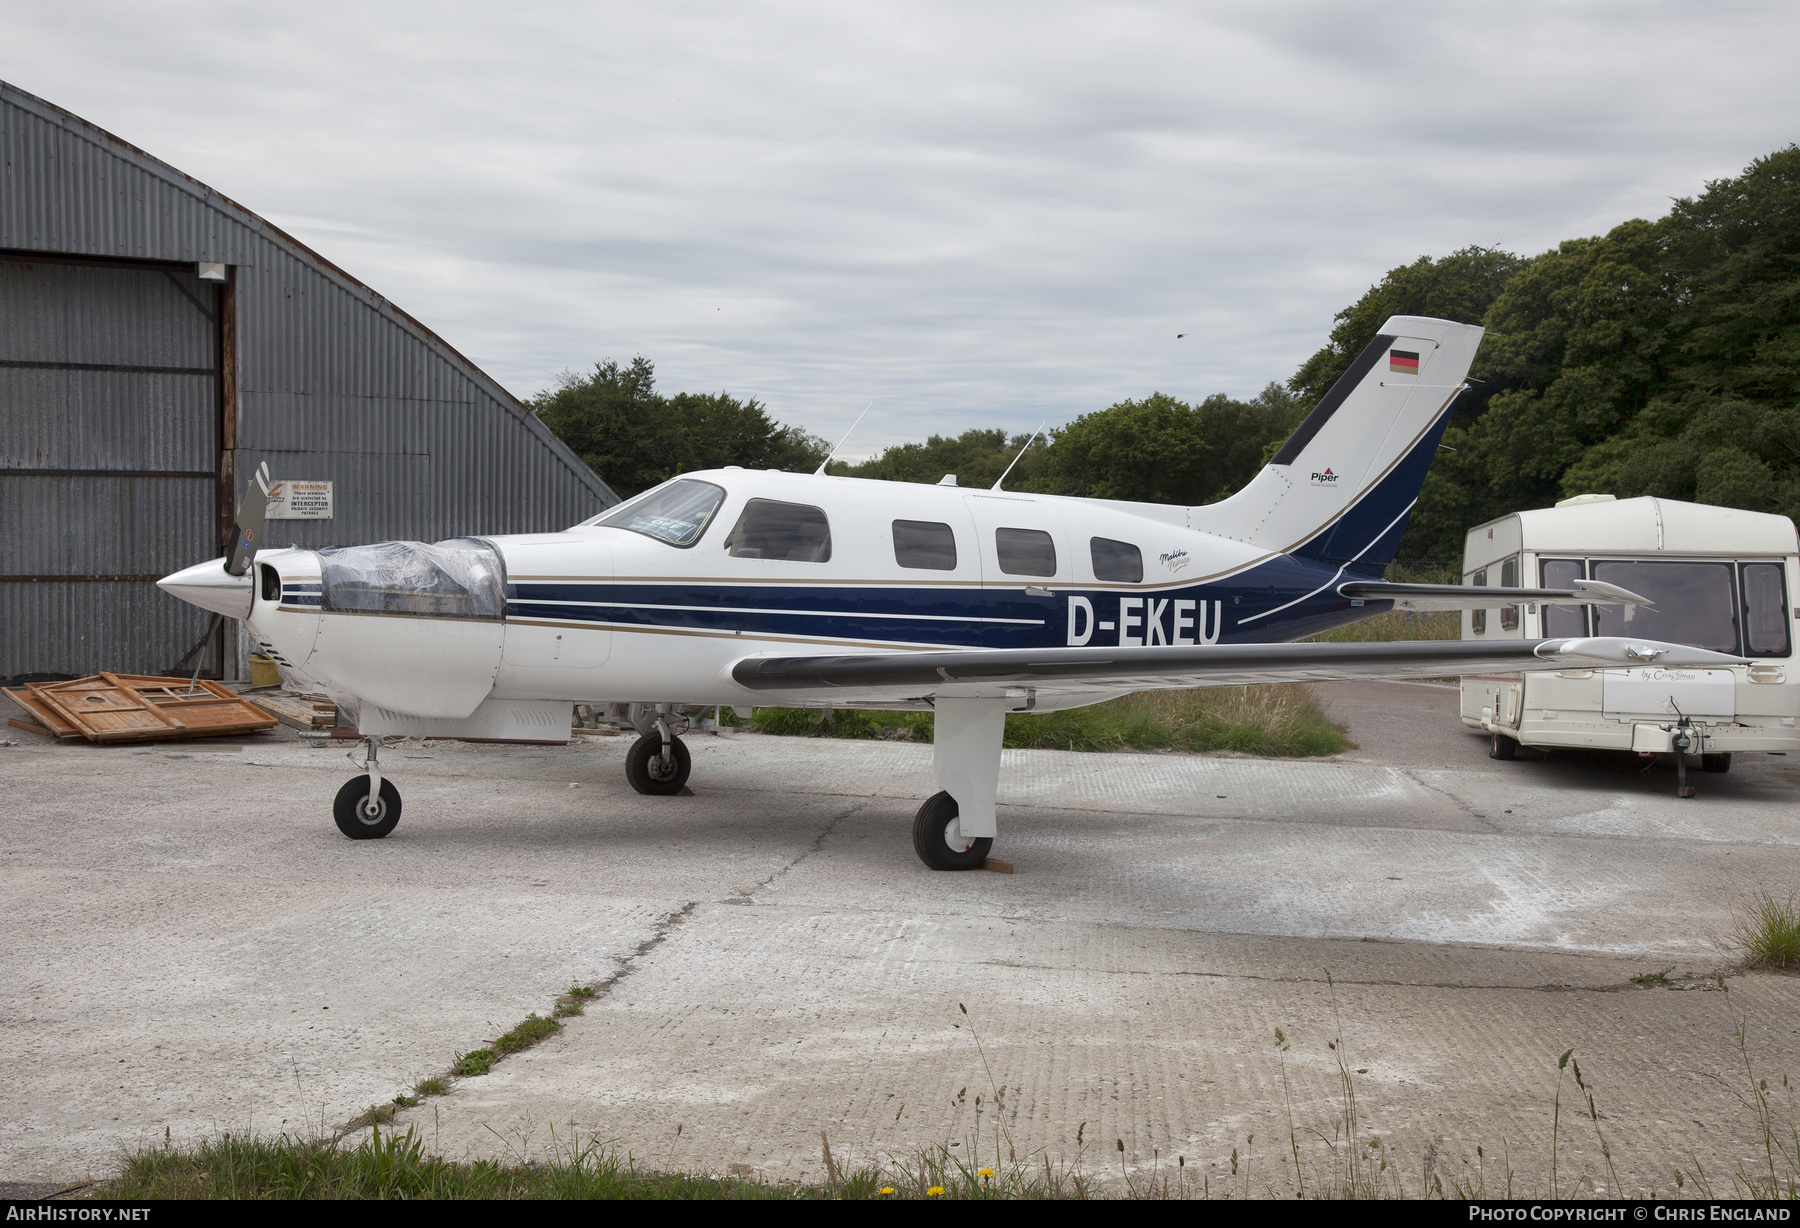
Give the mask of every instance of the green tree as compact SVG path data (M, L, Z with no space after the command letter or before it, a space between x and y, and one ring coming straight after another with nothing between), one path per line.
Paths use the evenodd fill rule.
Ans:
M1566 241L1515 272L1486 315L1488 334L1474 372L1491 390L1483 415L1445 437L1456 450L1434 469L1403 550L1410 554L1458 554L1463 529L1484 519L1590 490L1627 497L1649 494L1796 515L1800 510L1800 151L1792 146L1753 163L1736 179L1715 181L1697 198L1679 200L1664 219L1627 221L1600 238Z
M611 359L596 365L591 375L581 376L565 372L555 386L528 402L534 413L622 497L629 497L682 472L730 465L803 471L816 468L829 445L801 429L776 423L756 399L740 401L726 393L659 395L655 389L654 365L640 355L624 366Z
M1311 356L1288 382L1288 387L1310 405L1319 401L1354 359L1378 334L1381 324L1392 315L1413 315L1454 320L1463 323L1479 323L1523 260L1499 249L1470 246L1437 260L1423 255L1411 264L1396 267L1352 305L1338 313L1327 345Z
M1159 392L1142 399L1118 402L1107 409L1079 417L1056 431L1048 456L1050 476L1058 493L1087 497L1181 504L1199 503L1207 484L1209 448L1202 433L1201 416L1193 407Z
M962 487L989 488L1026 445L1030 434L1009 435L1002 429L972 428L955 437L932 435L925 442L893 445L874 458L858 463L834 462L829 471L843 476L932 484L953 473ZM1042 479L1045 467L1045 441L1040 437L1007 476L1007 487L1016 490L1043 490Z

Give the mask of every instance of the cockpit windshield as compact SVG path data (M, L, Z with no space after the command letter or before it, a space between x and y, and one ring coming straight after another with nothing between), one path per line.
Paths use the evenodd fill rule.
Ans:
M504 619L506 604L505 564L496 548L482 539L457 538L432 544L410 541L392 541L363 546L318 550L322 567L322 608L327 612L373 613L469 619Z
M649 536L679 548L691 547L701 538L725 497L725 490L711 483L684 478L665 484L624 503L588 524L621 528Z

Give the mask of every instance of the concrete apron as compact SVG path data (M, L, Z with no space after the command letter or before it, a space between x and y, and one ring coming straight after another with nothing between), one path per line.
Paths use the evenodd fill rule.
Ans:
M932 874L910 854L910 812L930 789L928 746L753 738L695 740L694 798L640 799L622 781L623 739L562 748L404 747L383 757L406 798L401 828L385 842L347 842L329 825L329 799L351 770L338 753L281 740L234 751L28 746L0 752L17 804L4 820L9 1111L0 1127L0 1176L53 1179L108 1170L122 1147L224 1131L330 1128L450 1063L578 982L613 986L559 1036L403 1116L448 1155L533 1155L597 1135L653 1166L817 1180L823 1129L839 1162L859 1163L943 1143L986 1161L1000 1147L1104 1180L1182 1155L1213 1188L1292 1196L1282 1067L1315 1181L1341 1108L1332 1038L1343 1039L1363 1119L1415 1193L1431 1142L1447 1182L1505 1145L1528 1188L1545 1189L1555 1057L1574 1046L1626 1186L1664 1191L1690 1151L1717 1175L1752 1155L1736 1029L1743 1017L1759 1075L1798 1070L1794 979L1755 975L1708 991L1732 903L1753 887L1794 883L1800 863L1790 771L1777 766L1710 779L1698 804L1656 795L1634 778L1350 762L1277 763L1212 757L1007 752L996 849L1019 873ZM1565 1088L1564 1173L1609 1183L1590 1121L1572 1122ZM1674 963L1678 990L1632 987L1628 976ZM1250 1186L1229 1180L1232 1148L1249 1157Z

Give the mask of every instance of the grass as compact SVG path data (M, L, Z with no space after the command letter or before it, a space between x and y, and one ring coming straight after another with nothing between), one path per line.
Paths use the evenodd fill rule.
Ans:
M1747 965L1786 969L1800 963L1800 912L1796 908L1795 896L1791 894L1784 899L1766 891L1757 891L1738 913L1736 929L1731 936L1733 948L1743 952Z
M1674 970L1674 965L1659 971L1647 972L1633 975L1629 979L1631 983L1642 985L1669 985L1669 976Z
M1453 611L1418 612L1392 610L1309 638L1308 642L1355 642L1412 640L1456 640L1461 636L1461 613ZM1462 579L1456 566L1389 564L1384 578L1389 581L1440 584L1458 584Z
M1087 707L1042 714L1012 713L1007 716L1004 746L1019 749L1053 749L1096 752L1167 749L1194 752L1226 750L1271 758L1332 755L1353 747L1342 727L1328 719L1308 684L1277 685L1141 692ZM758 708L754 715L754 728L781 736L817 736L930 742L934 716L927 712Z
M533 1012L523 1021L496 1039L491 1046L497 1055L509 1055L530 1047L561 1030L563 1025L555 1019L540 1016Z
M459 1077L474 1077L487 1074L499 1056L490 1048L483 1047L455 1055L452 1066L452 1073Z
M927 1149L906 1162L849 1170L834 1161L822 1134L827 1181L802 1185L777 1185L761 1180L640 1170L628 1157L595 1141L553 1149L550 1157L540 1162L454 1161L429 1153L414 1128L383 1133L378 1123L370 1136L354 1148L328 1140L226 1136L187 1148L143 1148L127 1156L119 1176L88 1192L91 1196L119 1200L178 1199L676 1199L685 1200L974 1199L1080 1197L1086 1188L1077 1180L1021 1165L980 1167L954 1158L947 1147Z
M1345 642L1443 640L1455 640L1461 637L1461 614L1455 611L1418 612L1392 610L1358 622L1319 634L1302 642Z

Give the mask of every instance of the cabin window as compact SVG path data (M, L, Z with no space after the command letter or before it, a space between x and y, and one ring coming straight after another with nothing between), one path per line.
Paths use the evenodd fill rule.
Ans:
M1724 562L1700 562L1597 560L1592 563L1594 579L1610 583L1647 598L1652 605L1595 607L1597 635L1648 638L1728 653L1739 652L1737 604L1732 564Z
M1741 567L1743 610L1746 656L1785 657L1789 655L1789 619L1785 594L1784 566L1776 563L1743 563Z
M752 498L747 502L737 522L724 542L732 557L821 563L831 559L831 540L828 519L821 509L815 506Z
M329 548L318 551L322 568L322 605L323 611L469 619L503 619L506 609L505 563L493 545L479 539L461 538L430 544L400 540L350 548Z
M1545 605L1542 616L1542 634L1547 638L1577 638L1587 636L1587 607L1580 605ZM1556 589L1571 589L1576 580L1583 579L1585 567L1583 560L1561 559L1548 559L1539 563L1542 587Z
M1505 559L1501 565L1499 586L1509 588L1518 586L1518 557ZM1500 607L1500 630L1516 630L1519 625L1519 605L1514 604Z
M690 548L701 538L726 495L723 489L710 483L693 480L679 480L664 485L626 502L592 523L600 526L622 528L645 535L679 548Z
M275 568L267 564L259 564L258 569L262 599L266 601L278 602L282 594L281 578Z
M957 553L954 534L950 526L944 523L896 520L891 523L895 561L903 568L951 571L957 567Z
M1471 627L1473 634L1479 635L1485 633L1486 627L1486 609L1476 609L1471 611ZM1487 587L1487 573L1485 568L1473 572L1469 582L1472 586L1481 587Z
M1000 570L1008 575L1053 576L1057 568L1055 547L1051 534L1041 530L1014 528L997 528L996 533L996 547Z
M1097 580L1104 581L1137 583L1142 581L1143 575L1142 555L1138 547L1132 544L1094 536L1090 542L1092 565Z

